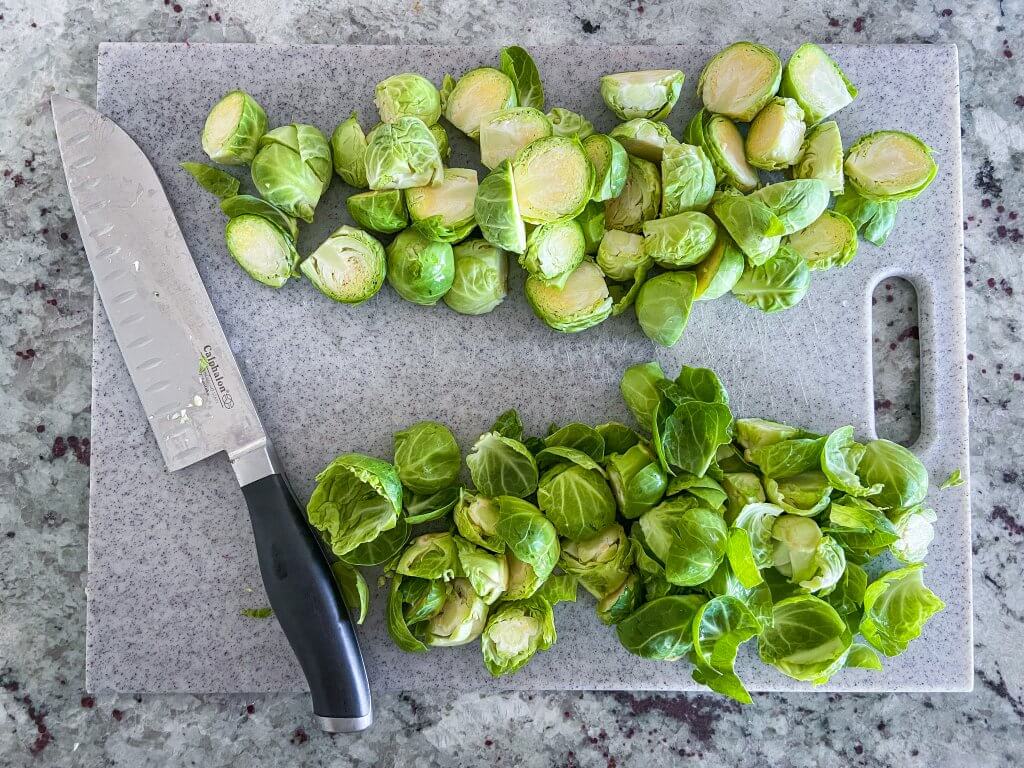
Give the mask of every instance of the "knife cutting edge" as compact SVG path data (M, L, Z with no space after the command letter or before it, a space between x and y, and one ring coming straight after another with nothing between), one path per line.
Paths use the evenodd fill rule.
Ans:
M156 172L137 144L113 122L84 104L56 95L51 102L60 153L77 222L99 294L168 469L173 472L222 451L227 453L250 513L260 569L270 604L305 674L319 726L330 733L365 730L373 721L369 687L355 632L326 557L293 494L258 415Z

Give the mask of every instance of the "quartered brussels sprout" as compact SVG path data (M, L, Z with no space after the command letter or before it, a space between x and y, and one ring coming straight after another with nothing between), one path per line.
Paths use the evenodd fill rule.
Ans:
M519 105L543 110L544 104L544 93L541 77L535 62L527 51L519 46L510 46L502 49L500 56L500 70L509 77L513 84Z
M409 226L409 218L402 190L372 190L349 196L346 200L346 206L354 221L360 226L373 231L391 235Z
M525 285L526 296L536 315L552 329L568 333L581 331L600 323L610 315L612 308L612 300L600 269L594 262L585 259L568 277L561 287L533 276L528 278Z
M670 217L645 221L643 227L645 253L663 268L671 269L695 265L704 259L714 247L718 227L711 218L702 213L694 211L687 211Z
M595 172L595 180L592 201L603 201L611 199L619 195L624 187L628 168L628 156L623 146L616 140L605 134L592 134L584 139L582 143Z
M257 215L245 214L229 219L225 229L225 239L229 253L252 278L268 286L279 288L293 275L299 258L292 241L286 233L268 219Z
M589 537L575 540L563 540L559 565L570 575L576 578L583 587L599 600L619 588L629 575L633 560L631 543L621 525L613 523Z
M679 272L662 273L646 281L639 290L635 303L636 315L642 330L652 340L663 347L670 347L679 341L687 325L696 289L696 279L693 272Z
M780 247L784 226L782 222L765 203L755 197L736 194L723 194L716 197L712 204L712 210L717 220L728 233L752 265L761 265L774 257Z
M656 163L636 157L630 156L626 179L622 192L616 197L605 201L605 227L610 230L615 229L639 234L645 221L657 218L661 205L662 192L660 171Z
M730 292L743 273L746 263L743 255L734 242L725 232L719 231L714 247L704 260L699 263L695 270L697 280L695 300L711 300L716 299Z
M233 195L222 200L220 206L223 213L229 218L234 218L248 214L259 216L266 219L286 233L294 244L299 234L295 218L286 214L276 207L261 198L249 195Z
M574 540L592 536L615 520L616 503L600 465L589 456L573 449L563 449L560 453L567 459L547 468L541 476L537 492L537 505L561 536Z
M429 240L416 230L411 228L400 232L386 248L387 262L387 280L405 300L422 305L433 305L447 293L454 281L454 257L451 244Z
M457 558L461 573L469 580L475 592L489 605L497 601L504 593L508 586L508 568L506 558L502 555L493 553L479 547L460 537L454 537Z
M464 645L478 638L482 632L486 622L488 610L487 604L474 590L469 580L464 578L456 578L451 583L451 588L439 612L428 620L425 635L427 645L437 647L448 647Z
M802 109L809 125L814 125L851 103L857 95L857 90L847 78L835 61L829 57L821 47L812 43L805 43L794 52L786 65L781 82L781 94L796 100Z
M489 313L503 301L507 292L508 260L505 252L482 239L471 239L454 246L454 278L451 288L443 297L444 302L452 309L462 314L477 315Z
M454 578L458 565L454 536L447 532L422 534L409 542L394 566L395 572L401 575L434 580L439 579L450 581Z
M455 437L445 425L430 421L422 421L394 434L395 466L403 486L417 493L430 494L454 485L457 481L461 464L461 454Z
M558 221L536 227L528 236L526 252L520 256L519 263L530 275L562 285L571 273L584 259L586 247L586 240L581 226L575 219L565 221Z
M563 137L575 138L581 141L592 134L594 130L592 123L583 116L568 109L557 107L552 109L546 114L552 128L552 135Z
M743 122L749 122L779 90L782 76L782 64L776 53L767 47L749 42L737 42L720 51L705 66L699 78L697 92L706 110Z
M847 265L857 253L857 236L856 229L850 220L845 216L832 210L825 210L820 217L808 226L794 233L789 237L788 244L791 249L804 259L811 270L821 270Z
M642 604L643 598L643 588L639 577L635 572L631 572L623 583L616 589L599 599L596 608L599 620L606 625L615 625L629 617Z
M490 169L495 169L503 160L510 160L523 148L538 139L552 136L551 122L540 110L530 107L521 106L507 109L485 115L481 120L479 131L480 154L482 164Z
M600 83L600 91L605 104L622 120L641 118L664 121L679 98L685 75L680 70L650 70L648 71L611 74L602 77Z
M644 249L644 239L642 235L611 229L605 232L598 249L596 261L601 270L612 281L629 281L634 279L638 269L647 268L651 262L651 258Z
M609 136L619 142L631 156L640 158L654 162L661 162L664 149L667 145L679 143L665 123L643 118L636 118L613 128Z
M798 179L818 179L824 182L830 191L835 194L842 194L844 190L843 155L842 141L838 125L835 121L827 121L816 126L807 132L799 159L791 170L792 177Z
M587 204L582 212L574 219L579 225L583 233L585 244L585 253L592 256L596 254L605 231L605 216L603 203L591 200Z
M260 140L267 131L267 117L262 107L246 91L234 90L222 97L212 108L206 119L202 134L203 151L215 162L227 165L244 165L252 162L260 146Z
M416 230L431 240L453 243L466 238L475 226L474 205L478 188L476 171L471 169L445 168L441 179L430 185L411 188L405 191L405 199L410 218Z
M844 166L846 176L854 190L864 198L879 201L896 201L917 197L931 184L937 173L937 166L932 156L931 148L914 135L900 131L878 131L861 137L849 149Z
M330 142L334 170L345 183L358 188L368 188L366 173L365 157L367 142L363 130L358 121L357 115L354 111L350 117L339 124L333 133Z
M552 606L540 597L501 604L488 620L482 636L482 650L484 663L491 675L496 677L520 670L538 651L546 650L554 644L556 637Z
M260 195L286 213L311 223L315 207L330 181L332 172L331 151L326 138L316 127L309 125L293 124L274 129L260 138L260 148L251 165L252 179Z
M449 122L473 140L478 139L482 120L486 115L517 106L518 102L514 84L508 76L499 70L489 67L481 67L465 73L456 83L445 103L444 114Z
M689 143L698 145L704 150L714 167L719 181L743 192L750 192L758 186L760 181L756 171L748 161L743 137L736 125L727 117L701 110L694 117L687 127L687 139Z
M609 456L606 461L608 478L622 515L629 519L636 519L661 501L666 491L668 479L657 458L648 445L644 443L638 443L622 453Z
M391 123L384 123L373 129L368 137L365 158L367 185L373 190L394 189L405 189L424 186L440 182L443 178L443 168L437 142L426 124L417 117L402 117Z
M504 161L486 176L479 186L474 206L474 211L476 222L487 241L507 251L520 254L526 250L526 234L524 222L521 215L510 161Z
M435 123L429 126L429 130L437 145L439 154L444 163L450 158L451 150L449 139L447 132L440 123Z
M455 508L453 518L459 534L471 542L499 554L505 552L505 543L496 533L499 511L497 502L490 498L475 494L465 489L461 489L458 503Z
M512 175L521 216L527 223L540 224L575 217L581 212L591 196L594 180L594 170L579 140L575 138L554 136L537 140L517 153L512 163Z
M710 160L701 148L690 144L670 144L664 148L661 166L662 192L661 216L666 217L689 211L704 211L710 203L716 187L716 175Z
M834 210L850 219L861 236L866 240L879 247L885 243L895 223L899 203L892 201L879 201L867 200L852 190L848 190L836 199Z
M803 111L794 99L775 97L755 117L750 126L745 142L745 149L748 162L755 167L770 171L789 167L797 162L803 145L806 129Z
M429 126L437 122L441 114L441 104L439 91L430 81L418 74L412 73L402 73L391 76L376 85L374 99L382 123L391 123L402 117L416 117Z
M383 246L367 232L348 226L340 226L299 266L301 271L317 289L333 300L349 304L360 304L375 295L383 284L386 270L386 256Z
M749 197L764 203L781 222L784 235L790 235L808 226L820 217L829 204L830 194L825 183L817 179L795 179L769 185L753 192Z
M805 296L811 281L809 269L805 260L787 246L782 246L773 258L760 266L748 266L732 289L732 293L742 302L768 313L784 310L796 305Z

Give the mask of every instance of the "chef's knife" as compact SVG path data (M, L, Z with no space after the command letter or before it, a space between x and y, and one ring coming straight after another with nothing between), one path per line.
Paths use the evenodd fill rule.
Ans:
M351 732L365 729L373 722L369 688L356 636L327 560L296 501L262 425L158 177L138 145L113 122L81 103L55 95L51 101L59 148L80 233L103 305L168 469L173 472L221 451L226 451L249 509L260 568L270 604L306 676L319 725L328 732Z

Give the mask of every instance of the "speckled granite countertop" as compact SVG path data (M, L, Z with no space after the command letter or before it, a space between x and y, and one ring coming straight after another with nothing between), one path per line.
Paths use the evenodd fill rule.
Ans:
M1021 339L1024 159L1024 2L1020 0L819 3L799 0L783 4L729 5L716 2L498 2L458 4L428 0L336 4L297 0L285 8L267 0L208 2L120 0L105 2L9 0L0 6L0 334L0 563L0 766L96 766L258 765L415 766L497 765L540 766L713 765L1012 766L1024 763L1024 627L1021 547L1024 542L1024 343ZM975 569L976 688L972 695L758 695L746 709L706 695L659 696L573 693L377 697L377 725L361 736L331 738L310 728L306 697L89 696L83 691L86 533L89 448L91 285L59 165L47 101L53 91L93 101L97 42L109 40L377 43L560 42L593 39L622 43L684 42L695 34L711 45L732 41L953 42L960 46L963 131ZM916 343L912 295L897 281L879 287L876 356L878 431L896 439L912 439L918 419L912 397Z

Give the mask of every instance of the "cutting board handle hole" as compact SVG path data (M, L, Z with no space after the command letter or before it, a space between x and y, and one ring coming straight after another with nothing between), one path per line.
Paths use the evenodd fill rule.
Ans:
M872 319L872 363L875 431L877 436L908 446L914 445L921 433L921 368L919 334L919 305L917 291L909 281L901 277L889 276L880 280L873 290L871 303Z

